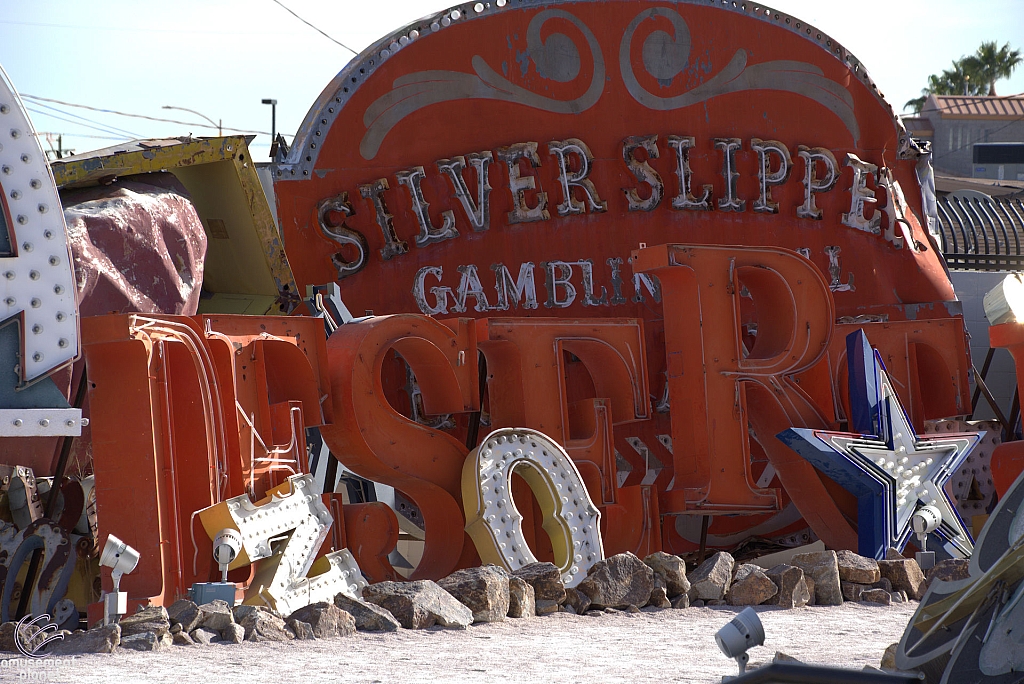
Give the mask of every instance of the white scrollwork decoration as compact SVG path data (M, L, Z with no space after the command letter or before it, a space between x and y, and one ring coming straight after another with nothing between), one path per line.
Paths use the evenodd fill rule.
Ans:
M439 70L421 71L405 75L395 80L391 91L374 101L364 112L363 122L367 129L360 143L360 153L365 160L374 159L388 133L405 117L427 106L443 102L465 99L482 99L506 101L560 114L577 114L590 108L599 100L605 84L605 65L598 41L588 27L571 13L556 8L539 12L531 21L527 31L527 49L530 58L541 77L558 82L569 82L579 75L581 63L578 48L570 37L558 32L550 34L544 42L541 38L541 26L551 18L560 18L572 23L585 37L594 63L593 74L588 88L580 97L569 100L560 100L537 94L513 83L497 72L478 55L472 58L473 73Z

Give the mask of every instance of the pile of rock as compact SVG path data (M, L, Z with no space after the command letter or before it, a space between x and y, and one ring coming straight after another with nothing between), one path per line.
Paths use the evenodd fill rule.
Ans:
M491 565L458 571L439 581L383 582L365 587L359 599L338 593L333 602L313 603L284 617L264 606L240 605L233 608L219 600L199 606L184 598L167 607L148 606L114 624L66 634L64 639L49 645L48 654L110 653L117 647L147 652L172 645L184 646L336 638L362 631L389 631L435 627L465 629L469 624L547 615L558 612L597 617L612 612L638 613L642 607L683 609L692 606L774 605L791 608L814 604L839 606L844 600L886 604L920 598L928 584L916 562L891 551L887 560L877 561L846 551L825 551L795 555L789 563L765 569L753 564L737 564L729 553L717 552L688 575L682 558L659 551L641 560L630 552L614 555L595 564L576 587L564 587L558 567L548 562L535 562L512 573ZM967 561L942 561L929 572L929 578L955 579L966 575ZM14 650L14 623L0 624L0 650ZM34 635L22 634L22 643L30 643Z
M689 575L691 605L731 605L735 606L774 605L792 608L808 605L840 605L845 601L857 601L887 605L912 599L919 600L925 589L925 578L915 560L903 557L891 550L886 560L878 561L847 551L827 551L796 554L789 563L765 569L753 564L736 564L731 555L724 552L715 553ZM943 565L943 572L950 574L958 572L959 564Z

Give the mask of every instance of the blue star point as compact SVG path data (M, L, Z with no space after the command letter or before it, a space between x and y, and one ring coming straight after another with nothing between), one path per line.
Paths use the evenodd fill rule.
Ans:
M911 536L911 519L919 506L930 505L940 510L942 522L932 535L940 548L928 548L953 557L969 557L973 550L972 540L963 521L943 487L983 437L985 433L971 433L918 436L915 431L894 390L880 358L871 348L862 330L848 336L848 362L850 367L851 423L855 429L876 434L859 434L800 428L791 428L779 434L778 438L858 498L858 554L883 559L887 548L903 549Z

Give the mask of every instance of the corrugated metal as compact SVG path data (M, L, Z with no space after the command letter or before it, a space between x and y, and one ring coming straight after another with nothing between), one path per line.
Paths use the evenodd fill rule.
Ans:
M958 270L1016 270L1024 268L1024 254L1021 249L1024 226L1024 203L1021 199L965 198L949 195L938 200L937 204L941 227L942 249L948 268Z

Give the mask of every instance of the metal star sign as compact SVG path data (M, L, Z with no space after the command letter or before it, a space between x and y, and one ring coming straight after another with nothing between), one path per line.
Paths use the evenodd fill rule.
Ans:
M853 429L875 434L854 434L794 427L779 434L778 438L858 498L858 516L859 554L882 559L888 546L903 550L910 537L912 516L919 506L932 505L941 512L942 522L928 539L937 543L928 546L940 556L970 557L974 545L965 524L942 487L983 437L984 433L947 434L922 437L916 434L893 388L880 357L871 348L862 330L851 334L847 339Z

